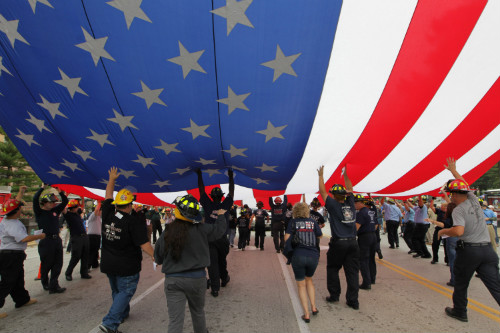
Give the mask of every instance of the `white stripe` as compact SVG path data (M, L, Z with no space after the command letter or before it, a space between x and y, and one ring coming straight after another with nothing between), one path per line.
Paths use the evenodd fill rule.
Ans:
M457 161L457 171L463 175L473 169L485 160L485 157L488 157L500 150L500 124L480 142ZM439 188L450 179L454 178L448 170L444 169L443 171L428 181L408 191L390 195L394 196L405 196L423 193ZM387 194L379 194L383 196ZM443 160L443 165L446 163Z
M303 313L303 309L302 309L298 295L289 272L286 266L285 260L283 254L277 254L283 273L287 287L292 304L295 314L299 329L301 333L309 333L310 331L308 325L303 321L301 317Z
M343 2L342 8L322 95L313 127L304 154L297 170L287 188L287 193L295 193L314 192L318 190L317 169L320 165L325 164L324 172L326 179L333 173L360 136L371 116L386 84L401 46L418 1L382 0L384 1L358 0Z
M140 295L136 297L130 302L130 306L131 308L136 304L141 301L141 300L152 292L156 289L161 285L163 284L165 279L163 277L162 279L149 288L143 293ZM101 332L101 331L98 324L98 326L94 327L89 333L96 333Z
M499 77L500 71L500 1L489 1L463 49L452 68L431 102L413 127L395 148L371 173L355 186L356 191L375 193L390 185L404 175L435 149L469 114ZM487 155L483 155L479 158L484 160Z
M158 199L163 201L167 203L173 203L174 201L177 197L186 195L188 193L185 191L179 191L177 192L169 192L157 193L153 193Z

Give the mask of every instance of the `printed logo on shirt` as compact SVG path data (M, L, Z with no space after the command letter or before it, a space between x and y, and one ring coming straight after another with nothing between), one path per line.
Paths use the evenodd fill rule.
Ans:
M120 228L116 228L113 222L111 225L106 224L104 225L105 229L106 229L105 234L106 239L110 241L119 240L120 238L120 236L115 233L121 233L122 229Z
M368 213L368 214L370 217L370 223L373 223L374 225L375 221L375 212L370 210Z
M354 216L354 212L352 211L350 206L342 206L342 210L343 218L342 223L351 223L355 222Z
M280 208L272 210L274 211L274 214L279 215L281 215L283 212L284 211Z

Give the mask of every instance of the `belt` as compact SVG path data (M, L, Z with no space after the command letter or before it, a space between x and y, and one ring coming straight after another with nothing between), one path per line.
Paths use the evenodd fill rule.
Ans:
M464 246L469 247L476 247L491 246L491 243L489 242L475 243L471 243L463 242Z
M15 254L24 253L24 250L0 250L0 253L3 254Z
M340 238L332 239L335 241L343 241L356 240L356 237L349 237L347 238Z
M60 238L59 237L59 234L46 234L45 238L56 239Z
M72 237L83 237L88 235L85 233L81 233L83 234L69 235Z

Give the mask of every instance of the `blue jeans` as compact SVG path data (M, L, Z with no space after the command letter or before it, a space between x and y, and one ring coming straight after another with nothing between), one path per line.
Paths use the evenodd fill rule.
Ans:
M229 241L230 245L234 245L234 241L236 233L236 229L230 228L229 231Z
M458 239L458 237L449 237L447 238L446 239L446 247L448 259L448 263L450 268L450 283L454 285L455 283L454 271L454 266L456 255L456 246Z
M121 323L123 319L129 315L130 307L129 303L136 291L139 279L139 273L129 276L118 276L110 274L107 274L112 292L113 303L107 315L103 319L103 325L115 331Z
M493 225L495 232L495 241L498 246L499 240L497 228L497 225Z

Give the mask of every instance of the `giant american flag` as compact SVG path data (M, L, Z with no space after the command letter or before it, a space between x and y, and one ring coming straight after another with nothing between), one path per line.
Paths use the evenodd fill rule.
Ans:
M251 204L260 199L283 194L315 196L318 189L317 167L324 165L328 186L341 181L344 166L357 191L399 197L435 192L451 176L443 167L448 156L456 157L458 169L471 184L500 159L500 0L489 0L153 0L1 0L0 5L0 124L43 181L89 197L102 198L110 166L117 166L121 173L117 187L131 187L143 203L161 204L197 187L196 168L202 168L205 185L227 187L227 169L234 169L236 186L235 198Z

